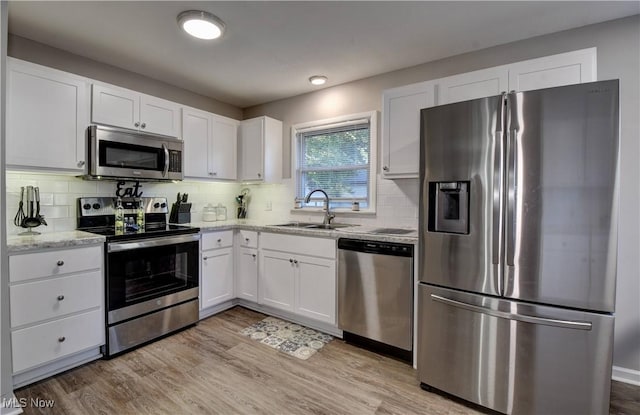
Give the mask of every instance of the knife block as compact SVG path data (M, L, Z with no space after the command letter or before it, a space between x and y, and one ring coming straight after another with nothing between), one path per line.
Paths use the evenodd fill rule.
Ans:
M169 221L171 223L175 223L182 224L191 222L191 216L190 211L192 204L190 203L173 203L171 210Z

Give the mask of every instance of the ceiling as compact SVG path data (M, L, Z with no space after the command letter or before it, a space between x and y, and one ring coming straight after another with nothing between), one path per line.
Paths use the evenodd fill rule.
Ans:
M310 75L321 74L329 78L327 87L455 55L540 35L640 13L640 2L585 1L551 2L430 2L336 1L258 2L122 1L57 2L10 1L9 6L9 32L39 42L150 77L242 108L293 96L319 89L308 83ZM189 8L207 11L219 16L227 26L224 37L213 42L190 38L179 29L175 17Z

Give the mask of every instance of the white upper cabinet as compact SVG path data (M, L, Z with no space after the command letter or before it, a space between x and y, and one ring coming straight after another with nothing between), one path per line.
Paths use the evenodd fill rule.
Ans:
M242 181L254 181L277 182L281 181L282 175L282 149L283 131L282 122L268 117L264 116L242 121L240 122L240 137L239 142L240 154L239 179Z
M437 101L438 105L447 104L491 96L498 95L503 92L508 91L508 87L509 72L506 66L501 66L462 74L449 77L437 80Z
M419 152L418 152L420 136L420 109L434 106L434 83L430 81L404 86L383 91L382 177L387 178L398 178L417 177L419 169Z
M64 72L8 57L7 74L7 92L6 163L8 167L29 167L57 169L82 172L86 164L86 146L85 131L89 124L88 110L89 106L88 81L84 78Z
M447 104L496 95L513 90L523 91L596 81L596 48L590 48L471 72L383 91L382 177L390 179L418 177L419 173L420 122L419 110L430 106Z
M212 145L210 153L210 161L212 177L218 179L224 179L233 180L237 179L237 159L238 121L217 115L212 115L212 130L211 141Z
M186 177L235 180L237 177L237 137L238 121L199 110L185 107L182 111L182 136L184 143L185 160L184 173Z
M113 86L108 86L94 83L92 87L92 103L91 120L95 123L130 129L174 137L178 137L180 132L180 105L172 102L130 90Z
M509 65L509 90L524 91L597 81L597 56L596 47L572 52L549 56L517 63Z
M182 113L182 136L184 144L184 176L204 178L210 177L209 160L209 151L212 123L211 114L206 112L190 108L183 108Z

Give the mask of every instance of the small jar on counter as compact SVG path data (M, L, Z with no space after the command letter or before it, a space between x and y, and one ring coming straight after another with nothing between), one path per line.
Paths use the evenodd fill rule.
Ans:
M216 220L219 221L226 221L227 219L227 208L220 203L219 203L216 208Z
M212 222L217 220L217 209L210 204L209 204L203 208L202 220L206 222Z

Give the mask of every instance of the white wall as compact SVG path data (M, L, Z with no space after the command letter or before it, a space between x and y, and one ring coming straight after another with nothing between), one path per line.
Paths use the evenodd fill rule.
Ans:
M615 336L614 345L614 365L634 371L631 375L640 378L640 206L640 141L638 136L640 128L640 15L538 37L460 55L321 90L316 92L245 109L243 115L245 119L263 114L283 121L285 133L289 133L291 125L347 114L381 109L381 94L384 89L539 57L592 47L597 47L599 80L620 78L620 153L621 189ZM417 181L395 181L378 184L389 197L381 197L378 219L391 222L395 210L392 206L409 207L418 206ZM284 177L290 177L290 141L284 140ZM293 201L292 186L286 196Z

